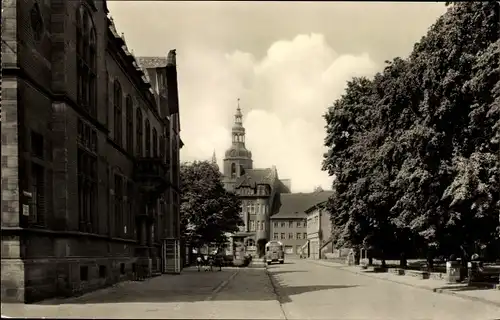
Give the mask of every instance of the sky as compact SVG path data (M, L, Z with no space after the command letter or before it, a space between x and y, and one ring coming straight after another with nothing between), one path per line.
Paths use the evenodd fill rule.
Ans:
M108 1L108 7L119 33L123 33L128 47L137 56L166 56L169 50L177 48L177 55L181 128L181 138L185 144L181 151L181 161L210 160L214 151L221 169L225 151L231 145L231 129L239 97L246 130L246 147L253 152L254 168L277 166L280 179L291 179L292 192L311 192L317 186L330 190L333 178L321 170L324 151L325 122L322 116L330 105L343 94L347 81L356 76L372 76L383 69L385 60L408 56L414 45L446 9L443 2L238 2Z

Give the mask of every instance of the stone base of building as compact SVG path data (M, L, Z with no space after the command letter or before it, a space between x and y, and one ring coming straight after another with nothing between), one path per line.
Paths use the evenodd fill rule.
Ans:
M30 259L29 261L18 259L1 259L1 292L2 302L32 303L50 298L77 296L92 291L109 286L118 282L135 279L137 270L137 259L125 257L121 258L115 257L111 258L83 258L79 259L63 258Z

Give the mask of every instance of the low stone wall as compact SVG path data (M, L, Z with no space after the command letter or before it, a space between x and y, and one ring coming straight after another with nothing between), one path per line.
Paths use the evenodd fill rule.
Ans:
M433 272L432 273L425 271L397 268L390 268L389 271L390 273L398 275L404 275L414 277L418 279L427 279L444 280L446 274Z
M429 278L435 280L445 280L445 278L446 274L444 273L434 272L430 272L429 274Z
M393 274L400 275L405 275L405 271L404 269L396 268L392 268L388 270L390 271L389 272Z
M411 270L405 270L405 275L406 275L419 279L429 279L429 272L425 271Z

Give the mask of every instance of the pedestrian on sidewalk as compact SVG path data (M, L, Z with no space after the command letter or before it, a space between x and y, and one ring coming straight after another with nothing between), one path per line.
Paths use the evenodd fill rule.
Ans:
M210 260L209 262L209 257L208 255L204 255L203 259L204 265L204 271L208 271L211 269Z
M221 271L222 266L223 262L223 257L221 253L217 253L215 256L214 263L216 267L219 267L219 270L217 271Z
M203 264L203 260L201 256L202 255L198 255L198 257L196 259L196 263L198 272L200 272L201 267Z

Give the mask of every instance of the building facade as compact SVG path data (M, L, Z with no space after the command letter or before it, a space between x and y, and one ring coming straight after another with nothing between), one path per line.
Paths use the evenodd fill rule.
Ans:
M307 211L325 201L333 193L329 191L316 191L311 193L292 193L280 195L280 206L277 213L271 217L271 230L273 239L281 241L284 246L285 254L294 255L300 255L307 251L309 228L310 230Z
M270 218L276 211L279 206L279 194L289 192L289 188L290 184L289 180L283 181L279 179L276 167L257 169L253 168L252 152L245 147L245 129L243 126L241 110L239 104L234 119L234 124L232 128L232 145L225 153L223 164L223 183L226 190L234 192L239 196L242 201L242 207L241 216L244 222L239 231L231 236L231 247L240 246L244 246L247 252L260 256L264 254L264 249L265 245L270 239Z
M122 36L117 33L104 1L48 1L26 0L2 2L3 18L2 39L6 45L2 45L2 152L1 287L2 301L30 302L61 295L68 296L96 289L126 279L152 276L158 272L180 272L179 225L179 150L182 146L180 136L175 49L166 58L142 69L129 51Z
M304 245L307 240L307 225L304 213L292 213L294 214L286 215L278 214L272 217L272 240L278 240L283 243L285 254L289 255L300 254L300 248Z
M323 258L323 253L329 249L331 253L331 247L328 247L331 236L332 229L331 227L330 214L325 210L324 206L325 202L321 202L305 210L307 218L307 229L308 251L308 257L314 259L319 259Z

